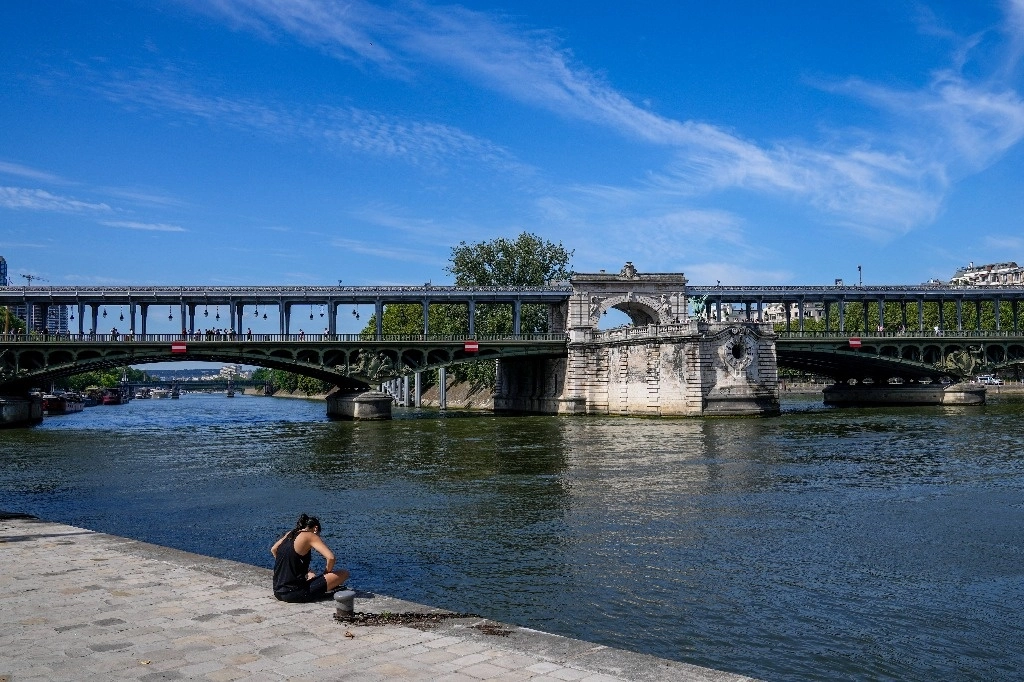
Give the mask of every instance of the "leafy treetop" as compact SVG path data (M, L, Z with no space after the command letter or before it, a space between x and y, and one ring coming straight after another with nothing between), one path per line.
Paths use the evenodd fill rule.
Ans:
M451 249L450 264L445 270L455 277L455 285L467 287L520 286L541 286L552 280L567 280L573 274L568 264L573 252L565 249L561 243L556 244L524 231L514 240L503 238L471 244L464 241Z

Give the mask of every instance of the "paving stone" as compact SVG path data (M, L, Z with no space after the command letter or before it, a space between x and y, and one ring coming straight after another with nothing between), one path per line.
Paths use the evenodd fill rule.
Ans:
M510 672L506 669L487 663L480 663L478 664L469 666L461 669L459 672L464 675L483 680L490 679L496 676Z
M548 675L558 680L571 681L576 681L585 678L589 673L581 670L570 668L565 668L548 673Z
M481 640L481 633L462 622L442 623L428 631L401 626L363 627L335 623L333 603L288 604L275 600L269 592L270 576L265 570L39 520L0 519L0 674L13 674L16 681L208 679L213 682L295 680L444 680L448 682L577 680L603 682L632 679L672 682L741 682L747 678L503 625L516 635L500 642ZM424 611L429 608L378 594L370 599L357 598L357 610L376 612ZM44 552L62 570L33 574L33 558Z

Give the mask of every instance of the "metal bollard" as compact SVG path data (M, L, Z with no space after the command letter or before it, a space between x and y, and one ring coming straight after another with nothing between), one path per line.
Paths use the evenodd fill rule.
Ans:
M356 593L352 590L340 590L335 593L334 598L336 606L336 616L343 618L351 618L354 613L354 600Z

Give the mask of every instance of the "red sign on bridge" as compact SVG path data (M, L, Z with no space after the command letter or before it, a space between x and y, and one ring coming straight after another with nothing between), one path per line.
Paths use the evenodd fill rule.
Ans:
M852 348L857 349L861 348L862 344L861 338L857 337L849 338L849 346Z
M470 353L475 353L479 351L479 346L477 341L465 341L464 348L465 352Z
M187 352L187 347L185 342L181 341L177 341L171 343L171 350L172 354L178 354Z

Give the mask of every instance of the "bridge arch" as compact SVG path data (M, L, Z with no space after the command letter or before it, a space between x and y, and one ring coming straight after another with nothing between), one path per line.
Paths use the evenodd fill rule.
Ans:
M665 306L663 302L651 296L630 292L624 295L614 296L604 299L592 296L594 305L592 308L591 321L594 327L598 326L601 316L608 310L615 309L628 316L632 325L638 327L671 323L671 310Z
M467 351L464 339L430 340L422 337L384 341L356 338L340 342L336 339L296 341L274 338L263 341L246 340L182 341L180 337L154 338L47 339L28 339L12 343L0 349L0 391L22 392L32 387L45 385L52 379L93 371L170 361L215 362L250 365L282 370L316 378L346 389L358 389L417 372L481 359L519 356L562 357L567 353L563 334L547 334L529 338L496 339L487 345L478 344L477 352Z

